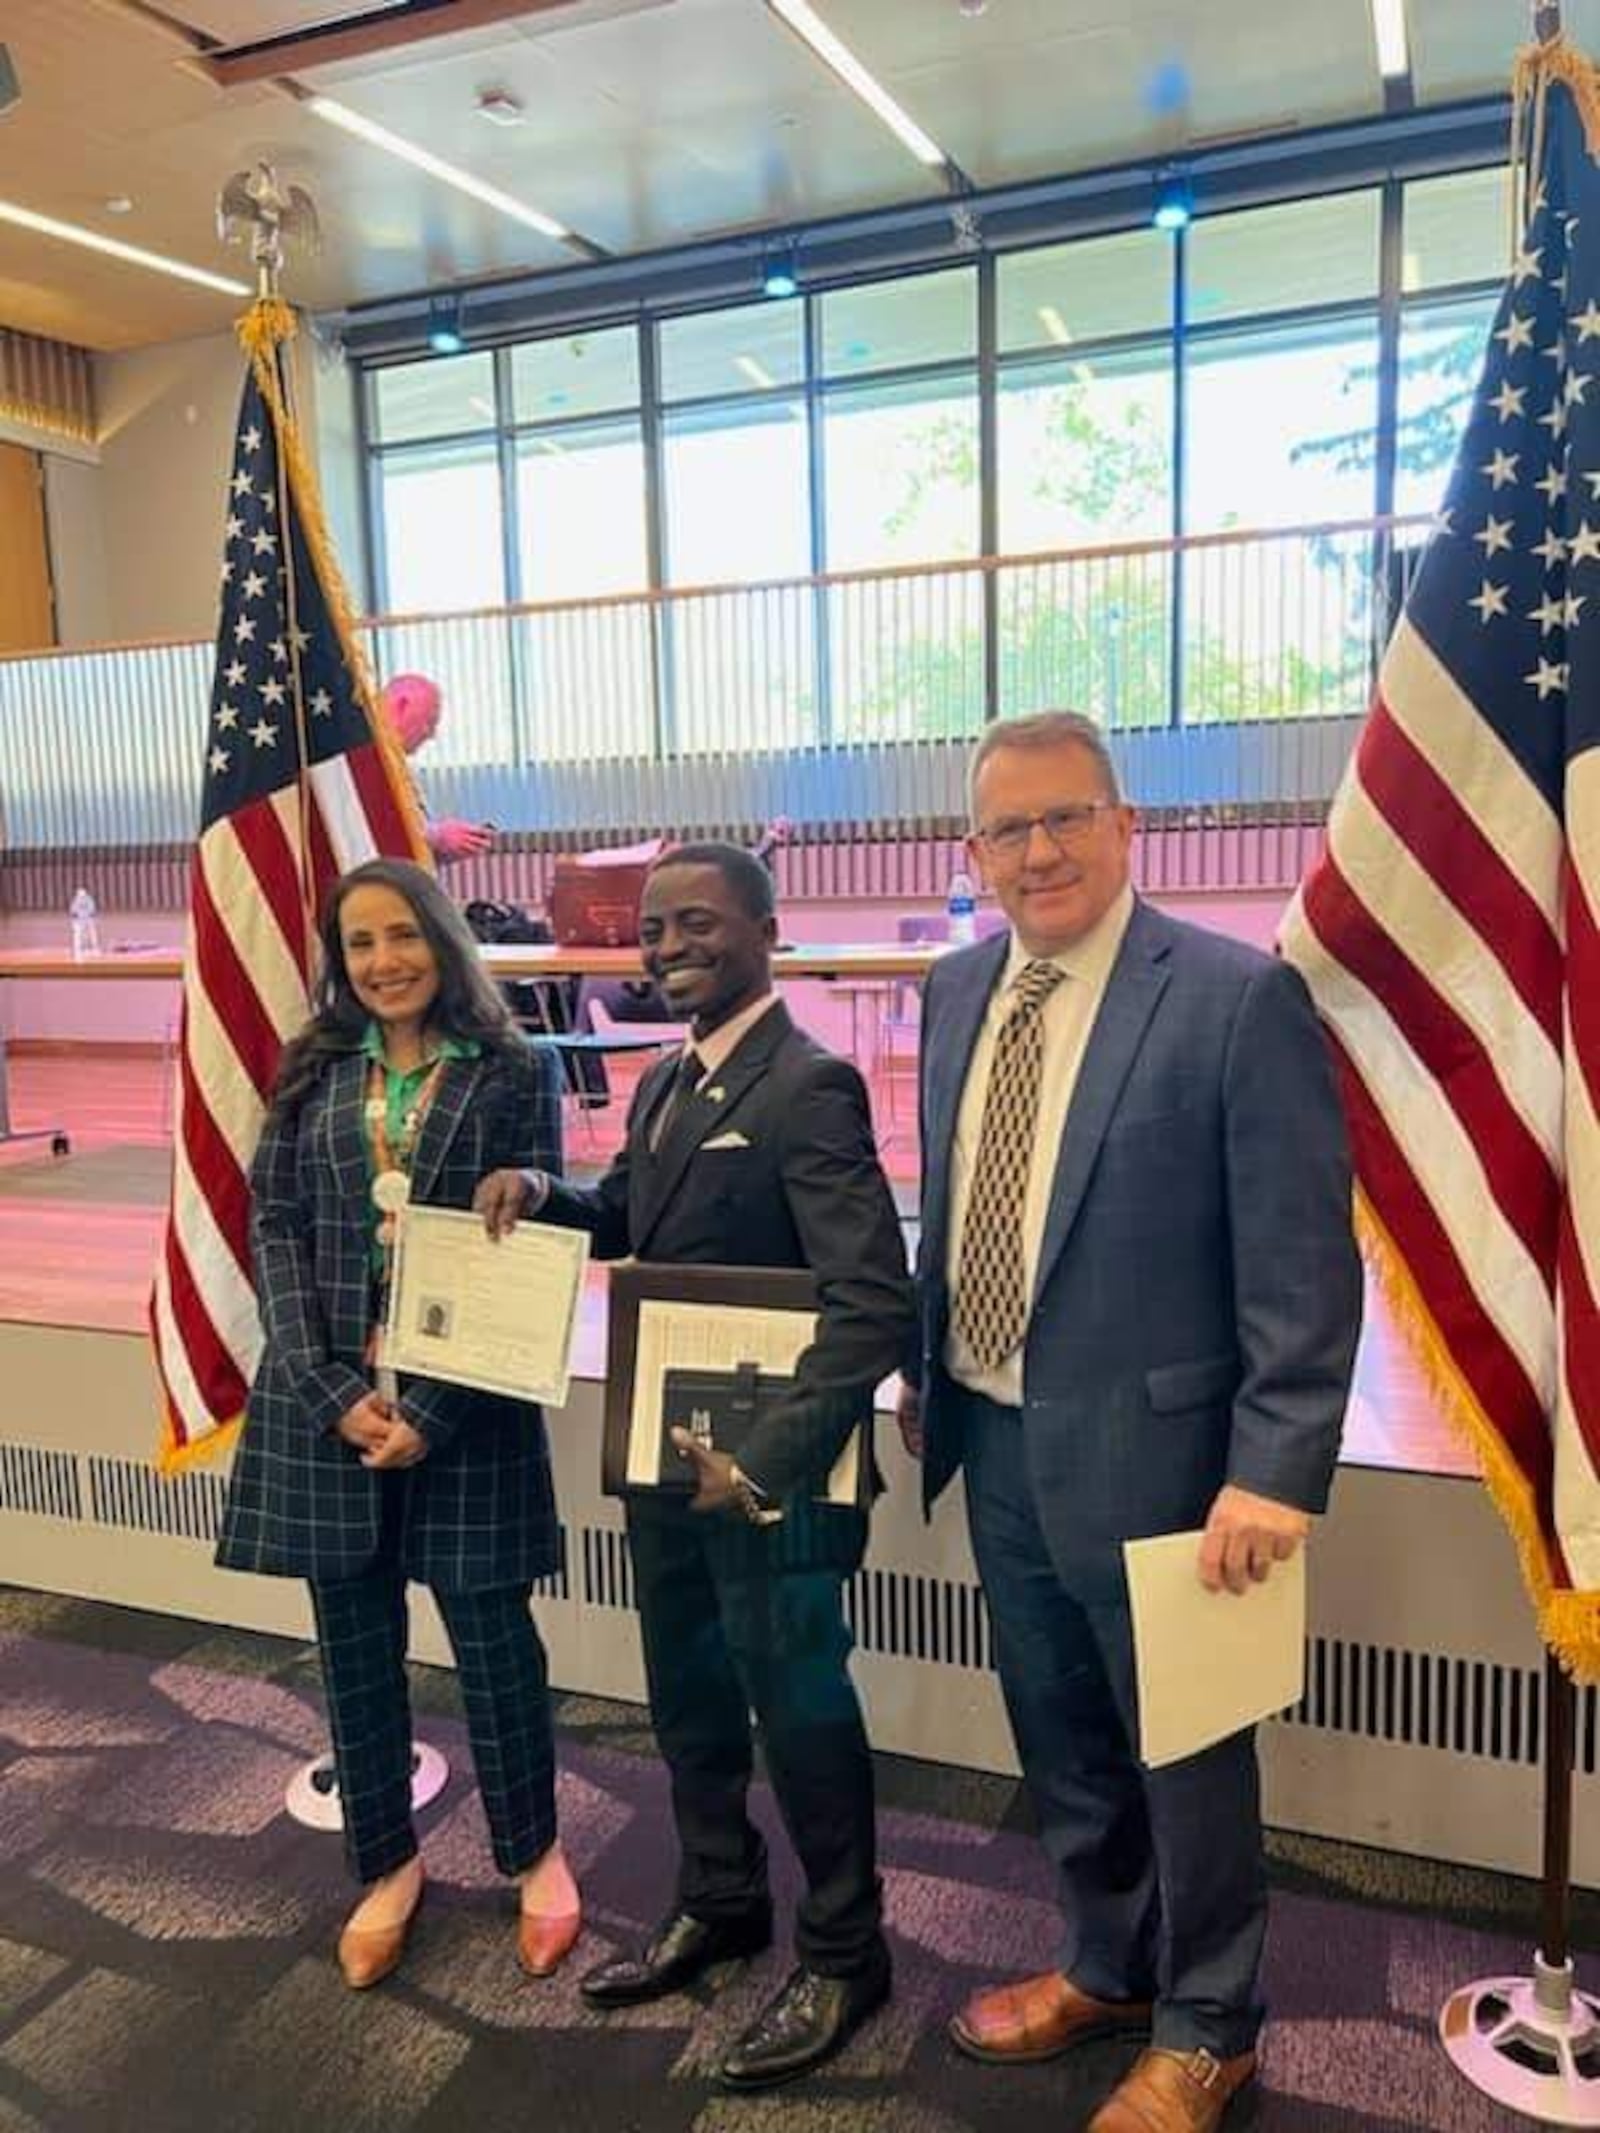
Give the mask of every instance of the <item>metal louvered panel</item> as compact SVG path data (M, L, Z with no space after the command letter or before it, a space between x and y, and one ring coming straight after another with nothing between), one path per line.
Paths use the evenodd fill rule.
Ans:
M89 846L167 845L192 834L210 683L210 648L189 643L0 660L0 790L5 793L7 841L13 851L58 851Z
M141 1461L92 1455L86 1461L89 1490L89 1517L96 1523L110 1527L170 1535L207 1544L214 1543L219 1527L226 1483L221 1474L199 1471L165 1477Z
M76 1459L73 1454L43 1447L0 1442L0 1509L74 1521L82 1519L82 1500Z
M1076 704L1101 714L1129 789L1167 830L1207 832L1193 850L1177 844L1171 886L1211 887L1203 866L1239 854L1213 832L1246 826L1265 837L1251 864L1288 880L1342 770L1368 690L1373 653L1415 553L1386 526L1358 525L1215 536L1014 558L378 621L361 630L377 675L419 668L439 680L451 712L424 776L434 809L490 819L556 848L651 833L746 833L778 812L875 856L963 826L967 759L987 716ZM43 655L0 661L0 763L12 850L181 841L192 832L212 653L206 643ZM1174 617L1185 625L1180 693L1171 656ZM992 705L984 693L989 667L1000 677Z
M74 345L0 326L0 412L44 430L88 442L95 438L91 359L88 351Z

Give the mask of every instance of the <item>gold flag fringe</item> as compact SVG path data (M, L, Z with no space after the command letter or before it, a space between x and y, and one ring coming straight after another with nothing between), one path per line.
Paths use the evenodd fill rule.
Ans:
M1444 1339L1396 1245L1361 1187L1356 1188L1356 1225L1363 1251L1381 1292L1448 1423L1474 1453L1490 1497L1510 1531L1542 1638L1569 1676L1581 1683L1600 1683L1600 1594L1556 1588L1532 1489L1453 1360Z
M179 1444L176 1419L169 1407L165 1413L161 1444L157 1456L157 1470L163 1477L177 1477L211 1463L232 1447L243 1425L243 1414L234 1416L217 1425L191 1443Z
M314 567L344 655L401 806L415 862L432 870L432 859L425 835L423 812L411 768L390 719L381 708L370 667L356 632L354 614L343 576L333 552L316 476L285 402L274 356L277 349L292 340L298 327L293 309L279 298L258 299L236 328L274 423L277 439Z

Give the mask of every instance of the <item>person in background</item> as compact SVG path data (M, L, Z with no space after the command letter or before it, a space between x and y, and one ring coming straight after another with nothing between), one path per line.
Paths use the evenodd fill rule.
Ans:
M1361 1301L1347 1146L1327 1048L1300 975L1268 955L1161 915L1132 893L1133 819L1098 727L1064 711L990 725L973 757L969 852L1009 918L1011 933L948 955L930 973L923 1016L922 1341L908 1369L900 1421L930 1505L959 1467L1009 1715L1060 1895L1064 1933L1053 1969L973 1996L950 2026L964 2054L1001 2065L1046 2059L1104 2034L1152 2036L1152 2045L1089 2122L1089 2133L1212 2133L1255 2070L1266 1896L1253 1729L1161 1769L1141 1766L1124 1540L1200 1528L1194 1571L1222 1605L1294 1554L1327 1501L1354 1360Z
M408 673L392 676L381 691L381 701L392 722L408 757L413 755L435 735L442 715L442 693L437 683L420 674ZM442 864L482 855L493 848L495 831L490 823L472 823L455 817L435 818L430 814L425 821L426 840L436 860Z
M430 1587L453 1647L496 1865L520 1883L519 1961L533 1975L553 1972L579 1936L580 1900L557 1838L553 1733L545 1653L529 1610L532 1584L559 1566L559 1539L545 1427L538 1407L425 1378L388 1379L375 1368L394 1219L405 1202L466 1209L481 1177L510 1163L560 1173L559 1100L550 1057L521 1041L461 919L428 871L401 860L373 860L345 875L329 899L313 1019L287 1048L251 1174L253 1263L264 1340L225 1506L216 1560L226 1568L309 1581L333 1737L348 1863L365 1892L339 1939L338 1962L351 1988L374 1985L399 1965L424 1884L411 1810L411 1728L406 1670L408 1579Z
M890 1967L875 1854L874 1772L848 1661L843 1583L860 1566L868 1527L864 1511L814 1501L883 1376L896 1368L914 1319L901 1230L872 1136L866 1093L856 1067L823 1050L797 1028L773 989L774 893L766 866L735 846L707 843L679 846L656 863L645 881L639 930L644 963L691 1039L642 1078L622 1151L595 1188L577 1189L535 1168L487 1178L477 1198L492 1233L525 1215L590 1231L598 1256L662 1263L811 1268L819 1297L815 1338L796 1363L792 1386L757 1417L737 1459L672 1432L698 1483L693 1499L655 1491L632 1494L626 1507L653 1724L670 1776L680 1851L675 1898L655 1933L587 1974L581 1988L592 2005L611 2009L677 1992L713 1965L766 1948L773 1932L766 1847L747 1810L754 1711L774 1791L807 1881L796 1919L797 1967L720 2062L721 2083L745 2091L793 2079L832 2056L890 1993Z

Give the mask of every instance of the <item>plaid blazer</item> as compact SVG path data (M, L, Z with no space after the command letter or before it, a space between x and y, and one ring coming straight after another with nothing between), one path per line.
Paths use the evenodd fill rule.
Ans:
M557 1566L559 1540L543 1418L538 1407L431 1380L401 1377L400 1411L429 1442L428 1456L402 1476L372 1473L335 1431L340 1417L371 1388L363 1362L372 1306L368 1227L369 1171L363 1117L368 1062L352 1055L334 1061L294 1116L270 1116L252 1168L252 1249L265 1341L228 1490L216 1559L223 1567L323 1581L356 1575L371 1563L378 1545L383 1491L402 1479L407 1492L402 1561L407 1576L444 1589L469 1591L529 1583ZM561 1166L559 1083L554 1055L534 1046L516 1057L492 1053L447 1064L419 1134L411 1182L418 1203L466 1209L478 1180L495 1167Z

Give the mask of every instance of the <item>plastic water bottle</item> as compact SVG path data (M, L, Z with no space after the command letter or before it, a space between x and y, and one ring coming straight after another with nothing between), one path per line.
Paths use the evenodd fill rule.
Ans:
M971 877L963 870L958 870L950 878L947 897L948 938L956 946L971 945L976 939L975 891Z
M94 899L86 887L79 886L69 904L72 955L75 962L98 955L97 907Z

